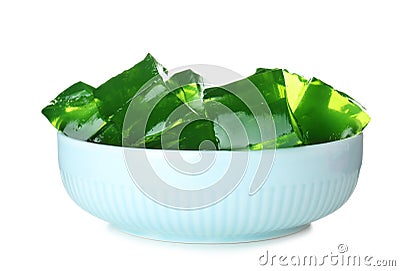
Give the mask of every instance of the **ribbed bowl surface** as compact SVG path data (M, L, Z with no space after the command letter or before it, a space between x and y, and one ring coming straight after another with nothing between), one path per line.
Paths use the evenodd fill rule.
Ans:
M333 212L343 205L351 195L356 185L362 160L362 134L345 140L297 148L277 149L273 165L267 180L258 192L249 196L249 188L252 182L251 166L237 187L227 197L215 204L201 209L185 210L167 207L154 201L144 194L133 182L125 164L122 148L78 141L59 133L58 137L60 170L63 183L69 195L79 206L93 215L112 224L123 231L140 236L163 240L187 242L235 242L267 239L286 235L302 229L312 222ZM224 153L216 151L218 156Z

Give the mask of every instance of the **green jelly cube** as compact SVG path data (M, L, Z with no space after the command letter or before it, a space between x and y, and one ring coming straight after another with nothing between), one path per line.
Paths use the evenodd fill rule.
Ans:
M175 74L170 78L166 82L168 89L172 90L177 97L184 103L190 107L193 111L201 115L204 115L204 108L202 98L203 93L204 89L204 82L202 77L198 74L189 69Z
M181 120L176 118L172 119L170 117L171 113L179 106L183 105L183 102L173 93L169 90L161 77L153 82L131 101L129 108L126 112L126 116L121 114L116 115L114 119L121 125L123 125L123 130L124 146L145 147L144 143L142 139L149 135L155 134L164 131L169 126Z
M307 82L300 76L286 72L284 77L287 78L287 90L289 99L289 103L296 121L302 134L302 138L305 144L314 144L343 139L361 133L371 119L361 106L351 97L341 92L336 90L329 85L316 78L313 78Z
M94 90L94 96L101 115L107 120L107 124L97 133L89 139L89 141L113 145L122 145L122 141L123 125L126 113L130 103L140 89L154 81L158 82L161 78L161 75L165 76L166 71L164 67L157 62L149 53L143 60L131 68L112 78Z
M221 149L239 149L248 148L256 150L266 148L281 147L288 147L300 145L301 141L292 122L292 116L287 104L283 71L279 69L258 69L255 74L245 79L231 83L222 87L217 87L206 89L204 93L204 102L207 115L214 119L223 129L216 131ZM266 129L258 124L271 123L271 116L274 122L276 136L271 137L274 131L267 131L267 138L263 138L260 129ZM231 111L231 115L226 112L227 107ZM245 134L236 132L243 129ZM238 120L240 121L242 128L238 127ZM268 110L267 105L269 106L270 112ZM266 128L272 128L267 125Z
M200 146L200 139L208 140L216 144L216 141L211 122L205 121L205 117L201 99L203 88L201 77L189 70L174 75L165 82L159 77L148 85L131 101L131 105L127 112L128 115L123 126L124 145L127 146L153 148L197 149L204 146ZM118 119L118 123L121 123L122 117L117 114L113 117Z
M149 53L143 60L131 68L112 78L98 87L94 92L94 96L96 100L100 112L105 119L109 118L122 107L131 100L142 86L150 80L166 72L165 68L160 65Z
M49 105L42 109L42 112L54 127L68 136L74 138L81 140L87 140L99 131L105 124L105 122L99 113L93 94L94 88L82 82L78 82L68 88L59 95L53 100L51 101Z

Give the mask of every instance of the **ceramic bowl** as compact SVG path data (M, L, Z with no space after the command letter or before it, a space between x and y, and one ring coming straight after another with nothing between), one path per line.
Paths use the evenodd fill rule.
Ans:
M251 151L240 151L248 157L249 164L240 182L234 187L230 193L217 202L201 208L176 208L158 202L152 198L132 180L132 175L127 168L123 147L104 145L75 140L58 132L58 154L60 171L64 186L71 198L82 208L91 214L111 224L122 231L138 236L155 239L182 242L208 243L217 242L240 242L260 240L283 236L302 230L312 222L326 216L339 208L348 200L356 185L362 160L363 134L342 140L327 143L291 148L278 149L273 153L268 153L274 156L272 167L265 182L255 194L249 194L256 168L251 162L263 152L273 152L273 150ZM211 185L210 177L226 170L235 175L235 168L222 168L233 152L227 151L212 151L216 161L208 170L208 175L185 175L181 178L178 173L167 181L172 186L183 186L183 189L201 189L202 185ZM133 149L133 158L140 162L146 150L149 163L157 168L158 176L163 179L175 174L163 161L162 150ZM197 151L184 150L184 156L198 156ZM146 176L146 168L136 167L139 176Z

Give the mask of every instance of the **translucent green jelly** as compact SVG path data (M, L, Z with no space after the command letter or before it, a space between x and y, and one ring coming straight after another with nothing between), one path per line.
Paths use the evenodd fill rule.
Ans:
M97 88L79 82L66 89L41 111L56 129L73 138L103 144L144 148L169 149L207 149L228 150L243 149L258 150L262 149L292 147L338 140L361 133L368 123L370 119L362 106L349 96L335 89L316 78L309 80L285 70L259 68L252 76L221 86L206 87L201 76L189 70L169 76L166 69L149 54L143 60L130 69L112 78Z
M78 82L65 90L53 100L51 101L49 105L42 109L42 113L46 116L53 126L60 131L71 137L82 140L88 140L102 128L106 123L100 114L93 95L95 88L92 87L82 82Z
M335 89L318 79L314 78L308 81L304 78L298 75L289 73L285 70L285 76L287 87L288 101L296 123L298 125L300 137L304 144L314 144L338 140L353 136L360 133L369 122L370 118L360 105L351 97Z

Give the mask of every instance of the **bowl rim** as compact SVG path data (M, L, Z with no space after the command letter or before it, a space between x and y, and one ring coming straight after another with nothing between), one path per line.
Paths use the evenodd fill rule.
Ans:
M360 138L363 138L363 132L359 132L361 133L342 139L315 144L296 146L292 147L278 148L272 149L250 150L202 150L200 151L222 153L227 152L253 152L272 151L276 152L277 151L281 152L295 150L295 149L302 150L317 148L326 146L333 145L349 141L354 141ZM59 137L69 140L78 144L82 144L92 146L97 146L101 148L107 148L118 149L125 150L123 149L138 150L144 150L152 152L164 151L179 152L197 152L200 150L193 150L183 149L179 150L173 149L164 149L146 148L126 147L99 143L86 141L74 138L67 135L60 131L57 131L57 137Z

